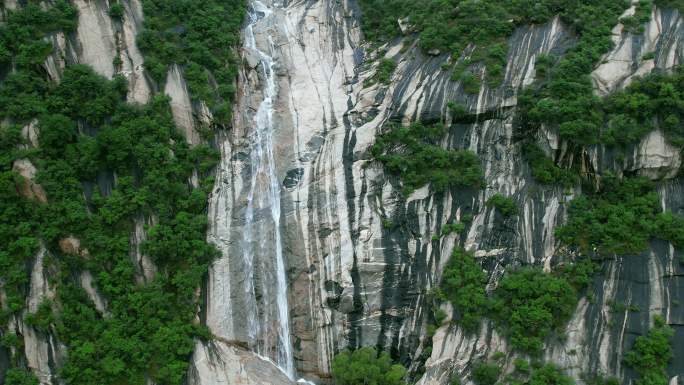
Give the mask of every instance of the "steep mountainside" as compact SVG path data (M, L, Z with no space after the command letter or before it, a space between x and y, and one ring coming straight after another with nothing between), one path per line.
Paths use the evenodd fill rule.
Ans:
M684 182L681 177L684 136L684 5L679 1L581 1L229 0L104 0L4 1L0 10L0 241L0 384L257 384L330 383L334 356L345 349L375 346L408 368L407 382L424 385L486 384L485 365L496 367L492 383L566 383L538 375L546 367L581 384L623 383L684 384ZM644 347L660 331L666 343Z

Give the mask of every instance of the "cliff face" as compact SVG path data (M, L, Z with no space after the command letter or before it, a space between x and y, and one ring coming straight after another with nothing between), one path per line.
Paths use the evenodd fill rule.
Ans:
M535 60L541 54L562 55L576 40L560 21L518 29L509 40L509 56L503 84L493 90L484 85L478 95L470 95L441 68L446 56L426 56L418 47L399 39L380 50L369 50L360 33L358 4L353 0L261 1L252 1L243 39L242 64L232 130L218 133L215 144L222 155L210 201L208 238L222 253L212 267L202 292L204 303L197 316L219 338L210 343L197 342L188 377L188 384L288 384L298 377L319 381L329 377L331 357L344 347L382 346L416 371L423 365L419 356L428 357L418 384L445 385L454 373L466 379L475 361L507 349L507 341L485 320L477 334L468 334L455 325L441 326L433 337L427 337L428 292L439 284L441 273L455 245L461 244L484 260L492 288L505 271L527 263L549 268L560 246L553 229L565 221L567 203L582 191L540 186L533 180L512 127L520 87L533 83ZM674 357L684 357L684 278L681 253L664 241L654 241L646 253L607 260L592 283L593 300L581 299L563 340L550 341L544 358L559 365L574 377L597 374L617 376L626 383L636 375L623 365L622 356L638 335L646 333L654 314L662 314L675 331ZM125 11L122 23L111 23L106 0L73 0L80 11L78 33L71 38L56 34L50 38L58 49L43 66L53 80L58 80L65 64L85 63L107 78L121 72L129 80L129 101L143 103L158 90L170 95L174 118L192 144L200 142L196 123L212 119L205 106L191 101L181 68L172 67L162 87L147 78L135 38L142 26L142 9L138 0L122 0ZM420 121L443 122L450 128L444 146L474 150L482 162L486 188L431 195L427 186L404 198L398 182L370 160L368 150L386 121ZM593 74L597 92L603 95L656 68L667 69L684 62L684 18L675 11L656 9L643 34L635 35L614 28L615 47ZM586 166L594 170L643 175L658 181L663 210L684 213L684 185L678 175L682 155L656 130L621 157L601 146L588 149ZM59 342L16 319L10 325L22 337L26 363L44 384L58 384L57 373L67 349ZM33 263L27 311L35 311L40 299L54 295L41 260L47 251L42 249ZM146 237L143 225L155 218L141 218L130 240L141 283L155 274L155 268L138 247ZM364 87L364 81L374 75L379 54L399 62L390 83ZM518 216L505 220L484 202L498 192L514 198L521 210ZM463 240L456 233L433 240L444 224L459 220L467 212L474 216ZM550 154L563 154L563 144L552 129L535 139ZM100 297L87 271L80 281L100 312L107 312L106 299ZM465 106L473 123L454 123L446 104L455 101ZM672 384L684 382L684 361L674 359L669 369ZM641 311L613 311L614 303L630 304ZM8 352L0 347L0 383ZM504 366L511 367L515 356L508 353ZM423 354L430 340L431 354ZM17 6L6 0L5 9ZM653 51L653 59L642 59Z
M273 154L281 187L282 227L289 282L289 306L295 362L299 373L309 378L326 377L330 369L330 356L346 346L380 345L416 367L426 341L426 293L438 284L442 270L457 241L486 261L492 287L506 270L525 263L549 267L559 246L553 229L564 222L567 203L580 192L540 186L532 178L512 129L518 90L533 82L535 58L544 53L562 55L575 39L559 20L517 30L509 41L509 55L504 84L496 89L483 88L478 95L469 95L439 67L447 58L426 56L415 46L405 47L401 40L382 48L385 56L400 63L389 85L363 86L364 80L375 74L373 52L369 58L358 27L358 10L354 1L336 2L292 2L264 5L271 10L255 26L258 45L274 56L278 90L274 105ZM684 335L679 304L682 298L680 255L667 243L653 242L651 250L642 255L619 257L604 264L593 285L595 301L581 300L563 341L551 342L545 358L557 363L577 379L582 374L606 374L628 379L634 376L621 362L622 353L647 329L653 314L663 313L676 331L674 347L680 345ZM242 309L244 270L239 259L252 168L248 164L254 117L265 87L262 74L264 62L246 49L236 128L219 142L223 156L210 211L214 240L225 252L212 270L207 291L207 324L227 338L246 341L244 312L230 309ZM423 188L404 199L396 182L368 159L368 149L382 125L389 120L408 122L417 120L445 122L451 128L444 145L474 150L482 160L486 182L484 191L463 191L438 197ZM682 63L683 17L672 10L656 10L642 35L623 33L620 25L614 29L615 47L593 74L598 91L603 95L627 84L635 76ZM466 334L456 326L444 326L437 331L421 384L446 384L452 374L468 375L472 362L506 349L506 342L487 321L476 335ZM588 158L593 170L611 170L658 179L676 177L681 161L679 152L668 145L659 132L653 132L619 161L606 147L591 148ZM504 221L483 203L496 192L515 197L522 214ZM445 223L456 220L468 210L475 214L465 240L452 234L435 243L432 238ZM681 181L668 178L659 189L664 208L678 213L682 208ZM446 104L453 101L466 105L474 124L453 124ZM264 273L254 280L271 286L268 273L276 269L267 252L257 257ZM537 141L549 151L562 148L555 132L549 131ZM629 303L642 310L611 312L612 303ZM670 367L673 382L684 369L679 362ZM654 52L654 59L642 59L647 52ZM263 298L260 307L267 307L269 299Z

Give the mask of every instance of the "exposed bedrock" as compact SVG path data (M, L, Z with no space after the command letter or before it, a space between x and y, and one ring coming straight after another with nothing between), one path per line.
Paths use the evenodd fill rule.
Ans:
M483 258L493 286L506 270L527 263L550 267L559 245L553 230L564 221L567 203L579 192L541 186L533 181L512 130L518 89L533 82L536 56L548 53L560 55L575 42L573 36L558 19L539 26L518 29L510 39L509 61L503 85L493 90L484 86L478 95L469 95L440 68L446 57L424 56L416 46L403 49L401 40L385 47L385 54L399 63L390 85L363 86L363 80L375 74L374 64L361 41L355 1L299 1L274 4L265 2L272 16L254 30L259 47L271 46L277 77L273 154L281 187L283 246L288 268L290 318L297 373L312 380L329 376L331 356L346 346L381 345L415 368L426 339L426 293L438 283L443 267L457 242ZM667 243L655 242L644 255L620 257L605 263L593 286L595 301L581 300L563 341L549 341L546 357L579 378L580 374L604 374L633 379L634 374L624 367L620 355L647 329L653 314L664 314L676 330L675 346L683 346L682 309L676 306L683 295L679 255ZM263 61L252 51L246 49L234 130L218 140L223 157L211 203L212 241L221 247L224 256L214 264L208 281L205 320L224 339L247 342L244 282L241 243L250 177L250 139L254 133L254 116L263 97ZM444 145L471 149L481 157L486 181L483 191L456 191L432 196L426 187L404 198L395 180L369 161L367 151L384 122L443 121L451 127ZM675 12L656 10L643 36L615 31L616 47L593 75L602 94L626 85L630 79L655 67L666 69L682 62L682 17ZM421 384L445 384L453 373L466 377L474 361L506 349L507 341L484 321L479 334L470 336L454 325L438 329ZM682 156L656 130L619 160L604 148L591 149L588 155L596 171L607 170L643 175L653 179L675 178ZM483 203L496 192L514 197L521 209L518 217L504 220ZM452 234L434 242L431 237L445 224L467 214L474 216L465 240ZM673 179L659 187L664 209L682 211L681 180ZM255 277L257 296L273 285L274 260L262 259L262 274ZM453 101L466 105L473 122L453 125L446 104ZM549 150L563 146L551 130L537 140ZM634 304L641 312L610 313L609 304L619 302ZM681 362L669 367L672 377L684 371ZM261 311L268 311L270 298L259 298ZM645 52L653 52L655 60L642 60ZM266 231L261 241L271 242Z
M210 343L197 343L188 374L188 384L204 385L224 383L288 385L300 377L318 381L329 378L331 357L346 346L382 346L416 371L429 338L425 329L429 310L425 294L439 283L442 271L455 245L463 245L483 261L493 288L505 271L527 263L550 268L559 258L553 229L564 222L567 203L581 191L539 186L531 176L512 128L519 89L534 82L534 63L540 54L562 55L576 40L557 18L543 25L518 29L509 40L509 58L503 85L494 89L483 86L478 95L470 95L440 67L448 57L423 55L411 42L395 41L381 53L399 63L390 84L363 85L375 72L377 51L368 50L360 33L358 3L354 0L262 0L262 6L252 5L254 45L243 47L233 128L218 133L215 142L221 156L209 210L209 240L219 248L222 256L212 265L203 293L204 302L198 317L219 339ZM666 242L654 242L646 253L607 260L592 285L593 299L582 298L562 340L549 340L545 356L579 379L581 374L619 376L625 384L636 376L620 359L636 338L646 332L654 314L661 314L675 330L674 357L684 357L684 305L684 267L679 263L682 255ZM142 55L135 43L143 21L140 0L120 0L125 9L122 22L111 21L106 0L73 0L79 11L78 31L71 36L50 35L57 49L44 65L51 78L58 82L65 64L86 63L106 77L122 74L129 80L129 101L143 103L156 91L169 94L174 117L191 144L199 143L198 126L211 120L206 107L190 98L182 68L173 66L164 84L156 84L145 74ZM480 156L485 176L484 190L456 190L436 196L425 187L404 198L398 181L369 160L368 150L382 126L389 121L406 123L418 120L444 123L450 128L444 146L470 149ZM614 28L615 46L592 75L599 94L604 95L628 84L636 76L681 64L684 59L684 20L677 12L657 9L642 35L633 35ZM644 176L658 181L662 208L684 215L684 184L678 176L682 153L668 144L661 131L654 131L620 157L610 148L592 147L585 155L587 165L592 171ZM269 185L254 166L255 152L255 117L263 104L269 79L275 80L272 121L270 153L280 199L278 227L285 266L290 337L297 376L289 379L276 362L281 314L277 299L278 268L273 205L250 193L252 187ZM432 349L419 385L446 385L454 373L467 380L474 362L507 349L507 341L485 320L477 334L468 334L455 325L443 325L431 339ZM58 340L15 319L10 328L25 339L20 357L44 384L54 384L67 350ZM47 251L41 250L33 264L26 311L35 311L42 300L55 295L41 261ZM130 250L142 283L152 280L157 270L139 247L146 238L144 225L154 223L154 218L137 218ZM497 192L515 198L521 212L507 220L483 203ZM433 241L443 225L472 214L472 223L462 240L455 233ZM550 154L562 154L563 144L553 130L547 129L535 139ZM88 271L79 280L99 311L106 315L108 302L99 295ZM25 193L42 201L41 188L32 182L33 164L22 162L14 166L27 178ZM450 101L467 106L469 123L454 123L447 107ZM672 385L683 382L684 360L674 360L668 369ZM248 246L256 251L251 268L244 257L248 221L254 231ZM0 347L0 384L11 354ZM26 126L25 135L35 147L36 127ZM640 311L613 311L614 303L628 304ZM102 181L110 192L115 179L112 175ZM77 240L68 239L70 250L78 253ZM251 319L260 320L256 334L250 326ZM17 2L5 0L5 8L17 7ZM514 356L508 355L504 365L511 367Z

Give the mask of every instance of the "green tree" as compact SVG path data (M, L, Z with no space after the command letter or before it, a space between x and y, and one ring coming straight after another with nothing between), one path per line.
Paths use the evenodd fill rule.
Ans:
M635 382L639 385L666 385L670 381L666 371L667 366L673 357L672 348L672 339L674 335L674 331L666 324L662 317L656 316L654 319L654 325L649 331L647 335L638 337L635 342L631 350L626 354L624 359L626 364L633 368L641 377Z
M494 385L498 380L501 374L501 369L498 365L491 363L482 362L475 365L472 373L473 381L478 385Z
M574 288L565 278L544 272L540 269L530 268L525 268L505 274L494 294L493 314L498 323L507 333L513 346L523 351L535 354L541 352L546 337L553 331L563 327L574 311L577 301L577 294Z
M474 331L478 326L481 319L488 311L491 305L486 293L485 288L487 281L487 276L472 254L467 252L457 247L454 251L443 273L441 287L448 300L452 303L455 309L458 321L465 330Z
M352 351L345 350L335 357L332 364L332 372L333 380L336 385L398 385L403 383L403 379L406 373L405 368L399 364L393 364L391 359L388 354L384 352L378 353L375 348L370 347L367 347Z

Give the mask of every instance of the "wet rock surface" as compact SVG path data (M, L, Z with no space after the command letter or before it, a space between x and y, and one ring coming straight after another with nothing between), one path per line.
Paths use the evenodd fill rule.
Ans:
M512 129L518 90L534 81L536 58L541 54L561 55L575 42L572 33L557 19L543 25L518 29L509 40L509 58L503 85L493 89L484 86L478 95L469 95L440 68L446 57L425 55L417 47L401 50L402 42L385 47L385 56L399 63L390 84L364 87L363 81L374 74L373 62L365 60L355 3L318 1L269 4L275 16L271 25L257 32L257 40L273 39L279 74L274 154L280 179L285 251L290 282L289 299L295 360L299 374L312 379L328 377L331 356L347 346L381 345L415 368L426 342L426 293L439 282L441 272L456 243L461 243L485 261L493 286L506 269L528 263L549 268L558 249L553 229L564 222L567 204L578 192L540 186L532 178ZM680 254L666 244L654 243L650 251L638 256L627 256L605 262L592 287L596 301L582 300L568 327L565 341L550 341L545 358L560 365L576 378L584 374L613 375L625 379L634 377L620 359L638 335L645 333L654 314L669 314L668 322L676 329L675 346L684 339L676 318L681 312L674 305L683 294L677 273ZM454 191L434 196L424 187L405 199L396 181L369 161L367 153L382 125L389 121L445 121L450 127L447 145L476 151L482 161L487 187L481 191ZM254 107L260 99L258 64L246 51L247 65L243 70L236 129L219 142L224 158L214 194L230 197L210 210L210 222L229 222L230 232L213 235L214 239L227 247L226 258L216 263L211 274L207 308L210 325L241 325L245 321L228 309L240 308L240 265L230 261L240 255L238 237L243 225L244 189L249 167L234 156L247 150ZM616 47L594 74L600 93L621 87L651 66L666 69L682 61L681 16L671 11L657 10L644 35L616 34ZM487 320L474 336L453 325L441 327L432 339L433 349L419 384L446 384L453 373L466 378L475 361L506 350L507 343ZM604 148L595 149L591 158L597 169L611 169L658 179L675 177L682 159L655 131L618 164ZM483 203L496 192L515 198L521 214L502 223L494 211ZM435 243L431 238L446 223L459 219L467 213L474 218L463 240L452 234ZM675 178L660 187L664 209L681 212L680 181ZM453 122L446 105L450 102L463 104L472 120ZM641 309L639 313L610 314L609 303L628 301ZM653 50L656 60L642 64L641 55ZM683 370L677 362L669 368L673 376ZM555 133L549 132L539 143L553 142ZM514 356L509 354L505 366L511 366ZM622 65L627 55L632 64ZM233 335L240 339L240 331L232 330Z
M475 361L507 349L507 341L485 320L477 334L468 334L455 325L443 325L432 338L427 336L427 293L437 285L450 253L460 243L484 260L492 287L506 270L526 263L549 267L558 256L554 228L563 223L568 202L581 191L540 186L532 179L513 129L518 90L534 81L534 63L540 54L562 55L574 42L573 34L558 20L516 30L509 42L509 56L503 84L496 88L483 87L477 95L470 95L440 67L448 58L436 52L425 54L414 45L402 50L403 41L385 47L384 55L398 63L390 85L363 86L376 70L360 32L358 6L354 0L306 1L263 1L274 15L253 31L258 47L271 47L277 92L273 105L273 157L280 196L282 245L287 277L290 326L295 368L300 376L313 380L328 379L332 356L344 347L382 346L416 371L427 342L433 345L419 385L447 385L452 374L467 377ZM263 99L264 63L254 51L244 50L233 129L219 132L214 139L221 155L210 203L208 237L223 253L213 265L203 291L204 303L197 318L221 339L210 343L197 342L187 384L293 384L276 365L243 348L249 337L245 283L242 242L249 194L254 117ZM646 332L654 314L661 314L675 330L674 357L684 357L684 292L682 254L666 242L656 242L642 255L617 257L605 262L591 286L592 300L582 298L567 328L565 340L550 340L544 358L561 366L577 379L583 374L617 376L626 384L636 375L623 365L622 356L638 336ZM485 172L484 190L458 190L435 196L425 187L404 198L398 182L369 160L368 151L385 122L444 122L450 128L444 146L470 149L479 155ZM138 0L122 0L125 12L121 26L110 22L107 1L74 1L81 12L76 37L52 36L60 51L48 59L44 70L57 80L65 63L86 63L108 78L120 72L129 80L129 101L145 102L156 85L147 80L134 36L141 30L142 11ZM683 17L675 11L657 9L642 35L624 34L618 25L614 33L615 47L592 75L599 95L609 93L652 69L666 70L684 61ZM678 176L682 156L655 130L620 158L608 148L591 148L586 156L594 170L641 175L660 181L658 191L664 209L684 215L684 184ZM24 339L24 359L43 384L54 384L66 349L51 336L40 332L15 319L10 327ZM173 68L163 89L173 98L174 116L193 145L201 141L194 127L210 118L203 107L192 103L180 68ZM254 290L263 314L275 308L269 291L274 284L275 258L259 258ZM151 281L157 270L139 249L145 238L144 226L155 219L140 218L130 239L140 283ZM42 299L55 295L41 263L41 252L32 267L28 311L34 311ZM515 198L521 214L503 222L485 202L497 192ZM472 214L472 223L462 238L454 234L432 241L443 225L460 219ZM107 306L85 271L79 281L103 315ZM30 183L32 171L28 164L20 164L19 172L29 180L24 192L44 201L38 185ZM668 370L672 384L683 383L684 361L674 359ZM544 149L562 148L552 129L536 138ZM446 107L450 101L464 105L469 118L455 122ZM611 303L631 304L640 311L612 312ZM9 354L0 347L0 384ZM268 209L254 211L254 221L265 221L271 214ZM257 234L255 242L273 243L269 235ZM26 137L38 138L34 128L26 127ZM120 69L113 66L115 56L123 59ZM504 366L511 368L514 355L507 356ZM5 1L6 9L16 5Z

